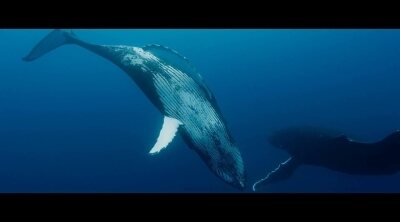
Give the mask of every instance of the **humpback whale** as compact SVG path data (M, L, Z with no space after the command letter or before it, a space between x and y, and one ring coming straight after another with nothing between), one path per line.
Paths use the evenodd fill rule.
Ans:
M394 132L379 141L370 143L362 142L352 139L342 133L320 128L304 127L295 127L281 130L274 132L268 139L269 143L275 147L286 151L290 156L288 159L281 163L265 177L253 184L253 191L256 191L257 186L261 185L265 185L288 179L299 166L304 165L313 165L344 173L351 175L389 175L397 173L400 169L400 129Z
M38 43L23 60L28 61L33 61L61 46L69 44L77 45L94 53L110 61L126 72L129 76L144 93L152 103L164 116L163 125L156 142L149 153L154 155L166 148L177 134L181 135L188 146L196 152L215 175L232 186L242 190L245 186L245 172L244 165L240 151L229 131L213 94L204 82L201 76L188 59L170 48L159 45L149 45L142 47L119 45L101 45L89 43L80 39L70 30L53 30Z

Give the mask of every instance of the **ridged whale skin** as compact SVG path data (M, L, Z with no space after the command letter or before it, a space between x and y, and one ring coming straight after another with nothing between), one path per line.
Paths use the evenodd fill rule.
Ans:
M91 44L81 40L70 30L53 30L37 44L23 60L32 61L51 51L65 44L72 44L77 45L105 58L115 64L128 74L137 85L164 116L164 122L156 143L150 151L150 154L156 154L168 146L176 134L181 134L187 145L195 151L215 174L224 181L237 188L241 189L245 188L245 171L241 154L229 131L214 97L194 67L186 58L180 55L175 51L166 47L158 45L150 45L142 47L137 47L121 45L101 45Z

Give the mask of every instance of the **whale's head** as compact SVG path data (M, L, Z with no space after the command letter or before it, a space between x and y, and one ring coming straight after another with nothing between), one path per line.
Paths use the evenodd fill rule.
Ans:
M299 141L302 139L302 135L298 130L292 129L284 129L286 130L282 130L276 131L269 135L267 139L270 144L275 147L286 151L290 153L292 153L294 149L298 146Z
M269 143L276 148L284 150L290 154L295 155L302 152L307 148L315 141L316 135L308 130L306 130L303 128L287 128L276 131L269 135L268 140Z
M201 157L203 158L211 170L220 178L227 183L236 188L240 190L244 190L246 182L246 175L243 161L239 151L236 147L232 146L231 145L231 149L216 149L212 151L214 152L208 153L201 153Z
M242 159L241 156L237 156L232 153L231 154L219 159L218 162L217 174L222 178L229 184L241 190L245 188L246 177Z
M316 147L320 147L324 145L326 141L328 141L336 136L340 135L340 132L334 130L321 128L311 127L305 126L303 127L295 127L278 130L274 132L268 136L268 142L273 146L280 149L284 150L289 153L296 156L301 155L308 152L312 152Z

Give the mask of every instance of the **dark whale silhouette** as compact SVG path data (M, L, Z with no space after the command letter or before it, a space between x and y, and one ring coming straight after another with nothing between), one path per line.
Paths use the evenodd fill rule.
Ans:
M255 191L257 186L264 185L287 179L291 176L296 169L301 165L311 165L323 167L336 171L352 175L389 175L397 173L400 169L400 131L398 130L392 133L381 140L373 143L368 143L356 141L343 134L332 131L319 128L303 127L297 127L280 130L272 134L269 138L269 143L276 147L289 152L290 158L280 164L264 178L256 182L253 186L253 191Z
M81 40L70 30L54 30L42 39L23 60L28 61L33 61L61 46L70 44L82 47L110 61L122 69L136 83L155 106L164 115L164 122L157 141L150 151L150 154L157 154L171 143L177 132L181 135L189 147L196 151L212 172L216 174L220 179L237 188L243 189L245 185L245 174L244 165L241 154L230 133L214 96L204 82L201 76L187 58L182 56L175 51L166 47L158 45L149 45L142 47L138 47L122 45L102 45L92 44Z

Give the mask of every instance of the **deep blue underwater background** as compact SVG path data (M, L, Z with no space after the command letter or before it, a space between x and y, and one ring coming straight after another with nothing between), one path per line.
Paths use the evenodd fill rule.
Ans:
M0 30L0 192L239 192L215 176L195 153L187 147L179 136L160 155L152 156L147 153L155 142L161 128L163 117L125 73L108 61L77 46L64 46L33 62L27 63L21 60L49 30ZM254 182L287 158L288 154L269 145L266 138L269 133L280 128L301 125L317 126L339 130L356 139L371 142L378 140L400 127L400 30L181 30L74 30L81 39L92 43L142 46L148 44L160 44L173 48L191 60L201 73L209 87L214 93L234 138L241 149L248 176L248 193ZM269 185L263 192L400 192L400 174L388 176L352 176L313 166L301 166L289 180Z

